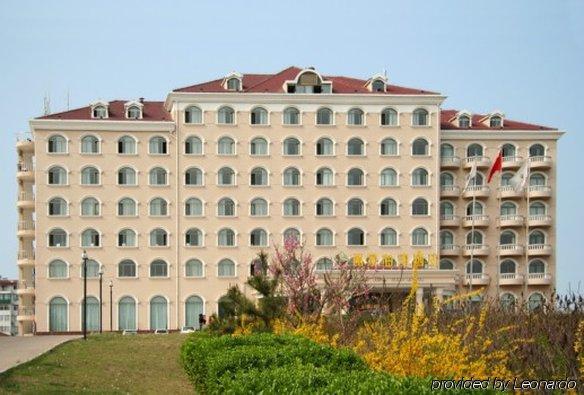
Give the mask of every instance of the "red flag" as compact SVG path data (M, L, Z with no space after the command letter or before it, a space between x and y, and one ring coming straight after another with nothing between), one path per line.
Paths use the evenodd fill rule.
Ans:
M502 171L502 153L500 150L499 153L494 162L489 172L487 181L489 184L491 180L495 173L499 171Z

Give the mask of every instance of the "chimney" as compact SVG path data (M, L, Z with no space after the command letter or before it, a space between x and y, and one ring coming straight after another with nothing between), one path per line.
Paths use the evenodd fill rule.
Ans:
M140 103L143 103L144 102L144 98L142 97L140 97L139 100Z

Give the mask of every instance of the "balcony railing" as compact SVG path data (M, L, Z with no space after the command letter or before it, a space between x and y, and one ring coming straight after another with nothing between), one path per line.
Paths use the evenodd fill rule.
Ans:
M35 288L35 284L34 280L18 280L18 289L22 290L27 289L33 289Z
M539 279L551 279L551 275L546 273L529 273L528 275L528 279L532 280Z
M448 167L456 167L460 166L461 161L459 157L455 156L444 156L446 157L441 157L441 166Z
M30 172L34 171L34 166L32 162L26 161L18 161L17 164L17 171L20 172Z
M35 225L34 221L19 221L18 226L18 230L21 231L29 230L33 230L35 229Z
M17 255L19 260L22 259L34 259L35 257L34 250L22 249L18 251Z
M18 310L18 315L21 316L31 316L35 315L35 311L34 307L19 307Z
M34 199L35 197L33 192L26 192L22 191L24 192L19 192L18 196L18 200L21 201L34 201Z
M553 159L549 156L531 156L533 157L529 157L529 161L532 167L543 167L550 166Z
M460 193L460 189L458 186L454 185L445 185L440 187L441 193L442 195L449 196L458 196Z
M517 278L517 274L515 273L502 273L499 275L500 279L505 280L512 280Z
M549 215L544 215L546 214L542 215L530 215L528 218L530 225L535 226L542 226L551 225L552 223L552 217Z

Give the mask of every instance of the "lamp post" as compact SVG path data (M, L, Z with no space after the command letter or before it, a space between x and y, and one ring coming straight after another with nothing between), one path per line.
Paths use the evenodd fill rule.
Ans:
M109 283L110 295L110 332L113 332L113 301L112 303L113 297L113 282L111 279Z
M88 258L87 254L84 249L82 254L83 268L83 310L82 325L83 337L85 341L87 338L87 282L87 262Z
M102 293L102 285L103 277L104 271L103 273L103 268L100 268L99 273L99 308L99 332L102 333L103 323L102 315L103 315Z

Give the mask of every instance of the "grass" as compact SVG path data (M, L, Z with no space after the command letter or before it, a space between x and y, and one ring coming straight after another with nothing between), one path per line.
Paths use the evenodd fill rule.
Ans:
M51 351L31 361L0 374L0 394L19 393L31 394L62 393L165 393L170 394L193 393L194 391L180 363L180 348L186 336L181 334L124 336L117 334L91 335L87 341L77 340L60 345Z

